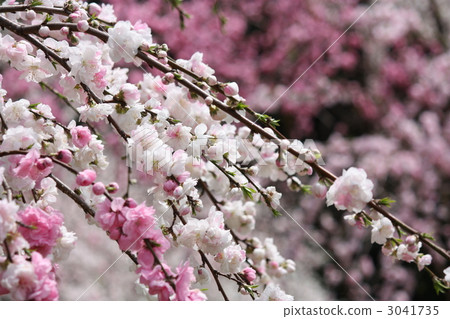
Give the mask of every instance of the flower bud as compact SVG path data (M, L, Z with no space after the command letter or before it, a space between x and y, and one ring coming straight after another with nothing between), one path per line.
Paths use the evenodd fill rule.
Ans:
M205 99L205 104L208 105L208 106L213 104L213 98L211 96L207 96Z
M311 187L311 191L312 193L316 198L323 199L326 197L327 191L327 187L324 185L318 182Z
M27 10L25 15L26 17L26 19L30 20L34 20L36 17L36 12L33 10Z
M59 151L56 157L56 159L66 164L70 163L71 162L73 157L71 152L69 150L65 149Z
M67 36L68 35L70 31L68 27L63 27L60 29L60 33L64 36Z
M42 171L48 168L53 166L53 163L51 159L47 157L43 158L42 158L38 160L37 159L36 165L37 169L41 171Z
M214 76L212 75L208 77L206 81L209 84L207 85L213 86L217 84L217 78Z
M42 26L39 30L39 32L38 32L41 37L48 37L50 32L50 30L48 26Z
M116 193L119 189L119 185L115 182L108 184L107 189L110 194L112 194Z
M100 196L98 195L103 195L106 189L104 184L102 182L98 182L94 184L92 189L94 194Z
M81 32L85 32L89 29L89 25L88 21L84 20L81 20L77 22L77 29Z
M86 169L78 174L76 178L76 183L80 186L87 186L93 183L95 180L97 176L95 171L91 169Z
M94 3L90 3L88 7L88 11L90 15L94 15L98 17L100 14L102 10L102 9L98 4Z
M252 283L256 278L256 272L253 268L249 267L246 267L242 272L249 283Z
M227 96L233 96L238 94L239 92L239 88L236 82L230 82L229 84L228 82L224 88L224 94Z

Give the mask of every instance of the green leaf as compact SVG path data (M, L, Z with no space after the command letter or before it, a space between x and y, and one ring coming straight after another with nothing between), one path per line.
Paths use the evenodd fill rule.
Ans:
M380 205L388 207L391 207L391 204L395 203L396 201L388 197L387 197L377 200L377 203Z
M435 241L435 239L431 234L427 233L421 233L421 235L423 238L430 239L430 240Z
M45 19L43 23L44 24L49 22L52 21L53 17L52 15L47 14Z
M33 0L30 5L30 7L36 6L43 5L43 2L37 0Z
M235 175L236 177L236 173L231 171L226 171L227 174L234 177Z
M251 200L253 200L253 198L252 193L256 193L256 190L253 189L246 186L241 186L241 189L245 198L247 198Z
M276 209L272 208L272 212L275 217L279 217L283 215L278 211Z
M243 103L244 102L239 101L237 105L236 104L235 109L239 110L243 110L249 107L248 105Z
M436 294L439 295L441 293L445 293L447 289L448 291L449 289L449 287L445 285L444 284L441 280L442 279L437 278L433 278L433 284Z
M303 184L302 186L301 184L301 191L306 194L312 194L311 189L311 185L307 185Z

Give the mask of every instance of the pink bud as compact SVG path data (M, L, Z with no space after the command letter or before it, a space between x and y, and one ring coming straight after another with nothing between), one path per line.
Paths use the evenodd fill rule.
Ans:
M183 193L183 188L180 186L179 186L175 188L173 192L173 194L176 198L180 197Z
M311 191L312 193L316 198L323 199L325 198L327 191L327 187L324 185L320 183L316 183L311 187Z
M217 84L217 78L214 76L209 76L207 79L207 81L208 85L213 86Z
M51 159L47 157L46 158L42 158L38 160L37 159L36 165L37 169L41 171L42 171L50 167L53 167L53 163Z
M77 29L81 32L85 32L89 29L89 25L88 21L84 20L81 20L77 22Z
M102 10L102 9L99 5L95 3L91 3L90 5L89 3L88 10L89 14L94 15L98 17Z
M39 30L39 32L38 32L41 37L48 37L50 32L50 31L49 27L45 26L42 26Z
M36 12L33 10L28 10L25 15L28 20L34 20L36 17Z
M213 102L213 98L211 96L207 96L205 99L205 104L209 106L210 104L211 106Z
M417 237L413 235L409 235L411 236L407 236L405 240L405 243L408 245L415 245L417 240Z
M102 182L98 182L94 184L92 189L94 194L96 195L100 195L104 194L105 190L106 190L105 186Z
M165 74L162 79L162 83L166 85L167 85L173 82L175 78L174 74L171 72L169 72Z
M71 129L72 141L74 145L80 148L84 147L86 145L90 142L91 138L91 133L89 129L89 128L82 126L78 126Z
M157 56L158 54L158 58L166 58L167 56L167 52L162 50L159 50Z
M72 154L69 150L65 149L59 151L56 157L56 159L60 160L62 162L67 164L71 162L72 158Z
M175 189L177 188L178 184L172 180L168 180L164 183L163 188L163 189L166 193L171 194L172 194Z
M69 17L73 22L77 22L81 19L81 15L79 11L76 11L72 13L69 16Z
M131 208L134 208L138 206L137 202L132 198L127 198L124 204L124 206Z
M227 96L233 96L238 94L239 92L239 88L237 84L238 83L232 82L228 83L227 83L224 89L224 94Z
M191 213L191 207L187 205L183 206L179 209L179 211L182 216L189 215L187 214Z
M256 272L253 268L247 267L242 272L247 280L248 282L252 283L256 278Z
M190 176L190 172L188 171L186 171L182 173L177 176L176 178L179 183L184 183Z
M115 182L108 184L107 188L108 192L112 194L116 193L119 189L119 185Z
M64 36L67 36L68 35L70 30L69 29L68 27L63 27L60 29L60 33Z
M76 178L76 183L80 186L87 186L93 183L95 180L97 176L95 171L90 169L86 169L78 174Z

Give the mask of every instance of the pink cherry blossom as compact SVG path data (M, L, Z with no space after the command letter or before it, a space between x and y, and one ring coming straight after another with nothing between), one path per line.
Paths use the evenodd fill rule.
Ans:
M63 215L57 211L50 213L48 213L37 207L28 206L26 209L18 212L18 220L25 226L19 226L19 231L28 242L30 244L30 248L38 251L44 256L48 255L56 244L57 239L61 236L60 228L63 222Z
M136 251L139 246L139 240L146 238L150 235L151 228L153 227L155 222L154 217L155 210L151 207L147 207L144 203L134 208L127 208L123 210L125 221L122 227L123 234L119 240L119 245L121 249L126 250L131 249Z
M73 128L72 128L70 132L72 137L72 141L74 145L80 148L81 148L87 145L90 141L92 136L90 131L88 127L82 126L77 126Z
M165 276L161 269L160 264L151 269L143 267L139 268L137 271L140 275L140 283L147 285L149 290L149 294L154 295L158 295L158 299L161 301L166 301L170 300L170 296L174 294L174 290L165 278ZM169 275L174 275L170 269L167 265L163 264L164 268Z
M55 273L54 274L53 268L50 261L37 252L32 252L32 264L34 268L34 271L37 277L37 283L36 287L33 292L29 295L29 299L39 301L51 301L58 300L59 296Z
M53 168L53 162L48 158L40 158L40 154L36 149L32 149L27 155L19 157L20 159L17 166L13 170L14 174L19 177L28 177L34 180L42 178L50 174Z

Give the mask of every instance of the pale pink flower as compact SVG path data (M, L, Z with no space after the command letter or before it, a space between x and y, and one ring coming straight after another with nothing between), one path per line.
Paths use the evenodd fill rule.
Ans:
M138 51L139 46L143 43L144 39L142 35L141 35L133 29L133 27L129 21L120 21L115 24L113 28L108 29L109 38L107 44L111 48L110 52L110 56L113 61L116 62L120 61L123 58L127 63L133 62L134 58Z
M449 286L450 284L450 266L448 267L443 271L445 275L444 281L445 280Z
M372 231L371 242L373 243L375 242L381 245L385 243L388 238L392 238L394 234L395 230L395 229L390 220L386 218L383 217L383 218L376 220L373 221L372 226Z
M35 272L32 263L26 260L24 256L20 255L15 255L13 258L13 262L9 264L6 270L3 274L0 284L6 289L10 292L12 299L17 300L29 300L29 297L36 287L38 283L38 277Z
M283 290L281 290L279 286L272 283L269 283L264 290L261 295L257 300L260 301L293 301L293 297L291 295L287 295Z
M430 265L432 262L432 256L428 254L427 254L418 258L417 264L418 268L419 271L423 270L424 267Z
M87 169L77 174L76 183L80 186L87 186L93 183L95 180L97 176L95 171L90 169Z
M333 185L329 188L327 195L327 206L335 205L338 210L346 210L357 213L361 211L372 198L373 183L367 178L367 173L362 169L352 167L347 170L343 170L342 176L337 178Z
M138 89L135 85L128 83L125 84L121 86L120 92L123 96L124 101L129 105L134 105L139 102L140 98L140 93Z
M12 232L16 230L16 220L17 212L19 208L15 202L10 202L6 199L2 199L0 202L0 242L3 242L9 232Z
M222 252L220 252L215 256L214 260L220 264L220 271L227 274L231 274L240 272L242 270L244 261L245 261L246 255L245 251L242 249L240 245L235 244L225 248Z
M412 252L408 250L408 246L403 244L401 244L397 247L396 254L398 260L402 260L409 263L413 261L414 261L418 254L417 252Z

